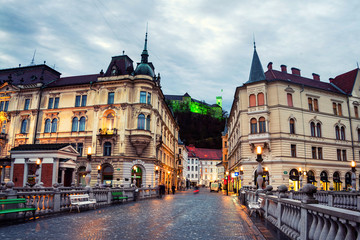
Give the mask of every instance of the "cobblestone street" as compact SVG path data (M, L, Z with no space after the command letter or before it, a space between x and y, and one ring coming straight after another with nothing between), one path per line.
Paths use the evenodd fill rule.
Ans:
M193 194L190 190L176 193L175 195L166 195L164 198L119 204L94 210L84 210L80 213L67 213L17 224L0 227L0 239L107 239L229 239L281 239L266 229L258 220L255 225L249 217L245 209L240 205L235 197L225 196L219 193L210 193L208 188L204 188L197 194Z

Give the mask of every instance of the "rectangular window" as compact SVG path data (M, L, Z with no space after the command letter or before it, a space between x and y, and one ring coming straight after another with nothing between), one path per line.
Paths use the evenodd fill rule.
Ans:
M78 143L77 147L77 151L78 151L80 156L82 156L83 152L83 143Z
M346 150L342 150L342 155L343 159L341 160L346 161L347 161L347 157Z
M114 104L114 92L109 92L108 95L108 104Z
M287 94L287 102L289 107L293 107L292 94L288 93Z
M151 104L151 93L148 93L147 98L147 104Z
M316 147L312 147L312 158L315 159L317 158L316 149Z
M333 111L334 115L337 115L337 104L335 103L333 103Z
M339 149L337 149L337 160L340 161L341 161L341 150Z
M31 99L25 99L24 110L29 110L30 100Z
M358 109L358 107L356 106L354 106L355 117L358 118L359 118Z
M3 111L4 107L4 102L2 100L0 103L0 111Z
M86 106L87 100L87 95L82 95L81 105L82 107Z
M56 97L54 103L54 109L58 109L59 107L59 97Z
M5 101L5 105L4 112L7 112L8 110L9 101Z
M310 111L313 111L312 98L308 98L308 106Z
M53 98L49 98L48 107L48 109L52 109L53 107L53 101L54 99Z
M80 107L81 96L76 96L75 105L75 107Z
M318 159L323 159L322 150L322 149L320 146L318 149Z
M318 100L316 99L314 99L314 111L318 112L319 111L318 106Z
M146 103L146 92L145 91L141 91L140 94L140 103Z
M338 115L341 116L342 116L342 108L341 104L338 104Z
M291 145L291 157L296 157L296 145Z

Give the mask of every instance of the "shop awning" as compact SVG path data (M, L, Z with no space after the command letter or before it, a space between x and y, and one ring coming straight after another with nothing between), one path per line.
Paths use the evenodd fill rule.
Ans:
M337 179L332 180L336 183L342 183L342 181L338 179Z

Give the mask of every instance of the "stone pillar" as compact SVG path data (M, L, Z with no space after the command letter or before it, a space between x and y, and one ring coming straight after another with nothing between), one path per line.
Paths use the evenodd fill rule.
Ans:
M61 195L59 189L58 190L59 185L60 184L56 183L54 185L53 183L54 191L54 212L60 212L61 204Z
M53 165L52 180L52 185L55 185L53 184L58 183L58 179L59 163L59 158L53 158Z
M309 227L309 215L306 209L302 207L301 210L300 227L300 239L304 240L308 240L308 234L310 230Z
M64 184L65 170L67 169L64 168L60 168L61 172L61 181L62 187Z
M6 165L2 166L2 170L1 175L0 183L4 182L5 176L5 166Z
M72 181L71 186L74 187L75 185L76 171L75 167L72 172Z
M25 158L24 168L23 177L23 186L26 186L26 184L28 180L28 168L29 158Z

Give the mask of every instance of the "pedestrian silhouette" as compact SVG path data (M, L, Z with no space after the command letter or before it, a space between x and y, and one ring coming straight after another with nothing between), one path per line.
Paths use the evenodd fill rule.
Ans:
M176 186L172 185L172 193L175 194L175 187Z

